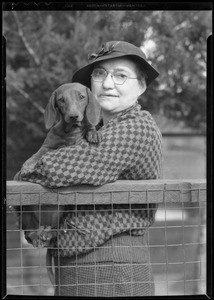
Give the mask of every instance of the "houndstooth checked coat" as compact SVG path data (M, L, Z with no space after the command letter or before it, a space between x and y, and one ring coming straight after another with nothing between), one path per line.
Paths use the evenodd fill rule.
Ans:
M52 188L63 187L82 184L101 185L121 179L138 180L156 179L160 178L161 170L161 149L162 139L161 134L155 122L149 112L141 110L140 104L136 104L120 113L99 129L102 134L102 141L97 145L90 144L85 140L81 140L79 144L75 146L69 146L52 151L44 155L36 165L33 171L26 171L21 170L21 179L27 181L38 183L44 186ZM123 232L130 231L135 235L142 235L145 231L153 222L156 209L145 209L145 205L142 204L132 211L130 217L130 211L126 211L122 206L115 212L110 213L107 205L105 210L87 211L83 212L82 208L76 213L71 213L67 216L73 224L87 230L83 235L84 230L71 230L66 232L62 231L58 239L58 246L62 256L70 256L90 251L91 248L101 245L113 235ZM115 226L108 226L113 222Z

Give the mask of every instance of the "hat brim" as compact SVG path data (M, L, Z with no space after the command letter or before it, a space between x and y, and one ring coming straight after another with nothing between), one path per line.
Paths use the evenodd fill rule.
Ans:
M95 60L84 67L75 72L72 78L72 82L78 82L90 88L91 86L91 75L93 68L93 66L98 63L96 62L107 60L114 58L124 57L128 57L132 58L133 61L137 63L137 66L139 63L139 68L141 64L143 69L145 73L146 72L147 76L146 80L147 86L158 77L159 73L145 60L137 55L120 53L113 52L111 54L99 57Z

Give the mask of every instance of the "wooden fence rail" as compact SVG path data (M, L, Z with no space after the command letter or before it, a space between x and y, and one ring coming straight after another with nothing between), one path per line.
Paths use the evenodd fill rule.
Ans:
M149 203L162 203L167 202L171 203L176 202L205 202L206 198L206 179L200 179L194 180L189 180L122 180L96 187L87 185L73 186L66 188L49 189L41 186L42 185L27 182L11 181L7 181L7 193L6 204L11 206L20 205L27 205L50 204L56 205L95 204L110 204Z

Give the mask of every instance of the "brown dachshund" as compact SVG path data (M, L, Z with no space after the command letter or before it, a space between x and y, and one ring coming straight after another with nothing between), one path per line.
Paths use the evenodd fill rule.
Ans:
M38 161L44 154L57 148L77 144L81 139L85 138L90 143L98 143L101 141L101 137L100 133L96 131L95 127L99 121L100 117L100 108L96 101L95 97L89 89L81 84L77 83L68 83L61 86L54 91L46 107L44 116L46 129L49 131L45 140L38 152L36 153L23 164L22 170L32 170ZM59 228L59 224L63 215L64 207L55 205L43 205L39 206L23 206L19 212L19 225L25 232L26 239L36 247L40 246L45 247L51 246L51 240L57 236L57 231L52 230L50 229ZM20 171L15 175L14 180L21 180L20 175Z
M46 129L49 131L45 140L42 146L37 153L36 153L22 165L22 170L33 170L36 163L43 155L49 151L62 147L77 144L82 138L86 138L91 143L98 143L101 139L100 133L96 131L95 127L99 121L100 115L100 108L97 103L95 97L88 88L79 83L69 83L61 86L54 91L45 110L45 114L44 116ZM15 180L19 179L19 172L14 179Z

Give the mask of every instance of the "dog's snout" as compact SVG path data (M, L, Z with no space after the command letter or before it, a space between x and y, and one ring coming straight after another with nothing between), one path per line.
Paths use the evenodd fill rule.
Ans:
M75 127L78 126L78 127L82 125L81 124L82 119L79 115L75 114L71 114L73 115L67 115L67 117L65 119L65 132L69 132L74 125Z
M82 121L83 117L83 116L76 114L70 114L66 116L65 121L66 123L71 124L77 124Z

